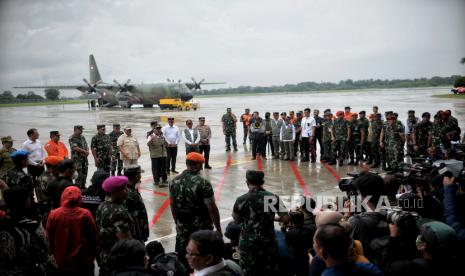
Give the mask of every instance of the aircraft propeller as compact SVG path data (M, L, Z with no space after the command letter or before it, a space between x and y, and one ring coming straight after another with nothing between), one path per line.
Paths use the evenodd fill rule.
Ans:
M118 93L127 92L131 92L128 90L130 90L132 86L128 84L131 82L131 79L128 79L124 85L122 85L118 82L115 80L112 81L117 85L118 85L119 89Z
M88 89L85 90L89 93L95 93L97 92L96 88L99 82L98 82L93 85L92 85L88 82L86 78L84 78L83 81L87 84L88 88Z
M204 79L203 79L199 82L197 82L192 76L191 78L193 82L192 89L197 90L201 90L201 84L206 80Z

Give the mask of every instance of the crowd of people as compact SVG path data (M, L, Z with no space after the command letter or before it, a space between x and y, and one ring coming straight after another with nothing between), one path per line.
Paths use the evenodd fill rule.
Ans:
M364 172L354 180L353 187L360 200L367 203L363 210L357 212L320 206L311 198L303 196L300 208L287 211L280 197L264 188L265 176L263 171L248 170L245 175L248 192L238 197L232 207L232 221L223 232L212 184L200 174L203 169L210 169L209 160L211 129L200 116L197 127L189 119L181 132L175 123L172 116L164 127L154 120L145 140L150 152L154 185L160 187L169 186L171 214L176 227L175 252L166 253L159 242L153 241L146 244L149 236L149 225L146 208L138 190L142 171L138 163L141 153L138 140L132 133L131 127L114 124L111 134L105 134L105 125L98 125L89 149L81 124L74 126L74 133L69 139L69 151L61 139L60 131L50 131L50 140L44 145L40 142L38 130L33 128L27 131L28 138L19 150L14 149L12 137L3 137L0 153L0 271L2 275L94 275L97 262L100 275L187 275L191 272L200 275L407 275L419 272L428 275L440 273L453 274L464 255L459 249L465 239L463 185L465 180L437 172L431 173L426 183L419 190L406 190L407 184L388 177L384 179L376 174ZM270 149L268 156L273 159L294 160L300 154L301 162L316 162L318 142L321 162L342 166L347 159L350 164L363 164L395 171L405 155L422 156L435 160L452 158L451 147L460 140L460 128L449 110L436 112L433 123L426 111L420 121L411 110L405 123L399 121L396 113L390 111L381 116L376 106L367 118L364 110L354 114L348 106L344 112L339 110L334 117L331 110L324 110L324 118L319 117L319 111L307 108L302 112L281 112L265 113L265 119L247 109L240 117L244 131L244 145L248 138L252 148L252 159L267 157L267 144ZM238 149L236 139L237 118L229 107L221 119L227 152ZM186 171L176 172L176 158L181 137L185 144ZM383 215L376 206L383 197L389 198L398 211L388 210L390 215ZM87 185L88 157L92 153L97 169L91 178L91 185ZM357 203L346 200L344 208ZM229 239L229 243L223 242L223 235ZM279 222L281 229L275 227L275 222Z

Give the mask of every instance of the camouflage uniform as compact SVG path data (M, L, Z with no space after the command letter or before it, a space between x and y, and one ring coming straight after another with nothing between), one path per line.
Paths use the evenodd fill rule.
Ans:
M110 173L111 158L111 143L109 135L103 134L105 135L99 136L101 135L97 134L92 138L91 143L91 148L96 151L96 157L101 160L98 166L96 165L97 168L102 169L107 172Z
M404 145L401 139L401 137L405 135L405 131L403 125L398 121L393 124L387 123L384 134L384 140L386 152L387 162L390 168L395 169L399 169L399 163L402 162L404 154Z
M423 120L416 125L414 127L414 131L413 131L416 138L416 145L418 146L418 150L414 152L416 153L414 154L421 155L425 155L427 154L428 142L428 136L432 126L432 123L429 121L424 122Z
M297 156L297 152L300 150L301 153L302 151L302 149L300 147L300 143L299 138L301 135L301 125L302 117L297 117L293 125L294 125L295 131L296 131L296 135L294 143L294 156Z
M16 151L16 149L15 148L11 148L10 150L3 148L0 151L0 158L4 159L3 160L3 165L1 169L4 174L15 167L12 160L10 156L12 153ZM2 176L1 174L0 177Z
M236 123L237 119L236 119L234 114L231 114L231 116L228 116L228 114L224 114L222 117L221 121L223 122L225 127L224 130L226 145L226 149L228 152L231 148L231 138L232 140L233 146L235 150L237 150L236 133Z
M347 150L346 152L347 138L347 131L349 126L347 121L346 120L337 118L339 119L334 120L333 125L333 129L335 140L334 144L332 146L332 158L333 162L337 159L339 159L339 162L343 162L346 156Z
M326 161L330 161L331 159L331 147L332 149L331 140L331 133L333 125L333 121L325 119L322 124L323 132L323 148L324 146L323 155L323 160Z
M186 170L172 180L169 187L172 210L176 225L176 242L175 249L181 261L187 264L185 257L185 249L188 243L190 235L196 231L205 229L208 230L213 230L213 223L206 204L209 200L214 200L214 193L211 183L200 175Z
M14 167L14 168L8 171L4 177L4 179L9 188L18 187L25 187L28 191L30 195L31 199L31 202L33 202L34 186L33 180L31 176L28 174L24 172L24 170L17 167Z
M364 138L361 144L360 151L360 155L362 159L364 159L363 155L365 155L365 160L370 160L371 156L371 147L370 143L367 139L368 131L370 124L369 120L366 117L358 119L358 121L361 138L362 140L362 131L364 134Z
M277 244L275 237L274 218L277 210L279 216L284 216L288 212L279 212L279 205L284 208L285 207L277 195L267 191L260 187L251 190L247 193L237 198L233 208L233 217L236 223L241 223L241 231L239 241L240 260L239 263L244 272L244 275L278 275L278 264L279 258ZM265 210L265 201L269 202L274 196L276 199L275 210Z
M380 165L381 160L380 137L383 126L383 122L380 120L373 120L370 125L368 140L370 144L371 148L371 157L370 161L374 161L373 162L376 167Z
M133 238L143 241L147 241L149 235L149 231L147 211L142 198L139 192L132 185L128 185L129 192L126 200L125 204L130 214L134 221L134 234Z
M446 133L446 125L437 123L434 123L431 127L430 131L431 137L431 146L432 146L438 149L441 149L441 144L444 144L444 140L445 142L447 140Z
M75 162L76 166L76 170L78 173L78 177L75 182L80 188L85 188L86 181L88 172L88 159L86 155L73 150L73 147L77 147L83 150L88 151L89 149L85 138L82 134L78 136L73 134L69 139L70 148L71 152L71 159Z
M111 171L111 175L114 176L117 169L117 174L120 176L123 168L123 163L121 159L120 158L119 150L117 144L117 142L118 138L124 133L121 131L117 132L113 131L109 133L109 135L111 142L112 150Z
M415 128L419 121L419 120L417 117L413 116L409 116L407 119L407 124L406 129L407 133L406 134L407 154L411 156L414 152L413 138L412 137Z
M358 161L362 159L360 155L361 145L360 146L361 140L361 128L360 130L361 125L360 125L358 120L352 120L348 122L351 129L351 135L350 139L348 143L348 150L350 161L349 165L350 164L354 164L354 161Z
M110 275L111 269L108 262L108 255L112 247L119 240L115 233L122 232L129 232L134 233L134 221L125 204L112 201L111 197L107 197L103 203L101 203L96 212L96 224L99 235L100 250L99 257L100 275Z
M48 184L55 180L55 175L49 171L44 171L38 178L37 185L35 188L36 198L37 196L37 202L39 214L42 220L43 225L46 225L48 214L50 211L51 207L49 203L50 201L48 194Z

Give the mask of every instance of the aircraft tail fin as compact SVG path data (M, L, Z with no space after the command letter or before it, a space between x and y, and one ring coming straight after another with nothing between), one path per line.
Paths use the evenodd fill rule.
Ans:
M89 57L89 68L90 78L90 82L92 85L102 81L101 78L94 56L91 54Z

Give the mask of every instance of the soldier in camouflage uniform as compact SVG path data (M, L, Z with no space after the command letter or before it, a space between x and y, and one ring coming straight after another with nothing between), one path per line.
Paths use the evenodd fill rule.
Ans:
M248 170L246 174L246 180L249 192L237 198L233 208L232 216L235 222L241 225L241 231L239 241L239 245L240 259L239 263L244 272L244 275L278 275L278 266L279 258L277 244L275 237L275 230L274 223L276 214L279 215L279 221L286 223L290 220L284 205L278 196L268 191L263 188L264 180L264 174L260 171L252 171ZM267 206L270 210L264 210Z
M147 241L149 234L149 229L147 211L142 198L139 192L136 188L136 185L140 183L141 179L141 170L140 166L136 165L131 165L124 169L124 175L129 179L128 188L129 191L125 204L128 210L134 221L134 234L133 238L143 241Z
M227 113L223 115L221 119L223 132L225 136L226 146L226 150L228 153L231 149L231 140L232 138L233 148L234 146L234 151L237 151L236 132L236 128L237 119L235 115L231 112L231 108L227 108Z
M300 142L299 139L301 135L302 126L301 128L302 116L303 112L302 111L298 111L296 114L296 118L294 123L293 123L295 131L296 136L294 142L294 155L296 158L298 151L302 152L302 150L300 146Z
M371 123L369 128L368 141L370 144L371 148L370 153L371 151L371 158L373 158L368 161L372 163L373 163L372 169L373 168L378 168L380 165L381 160L380 143L380 137L383 126L383 121L381 120L381 116L383 116L379 113L374 114L374 118Z
M109 135L111 142L112 150L111 171L111 176L114 176L117 169L117 175L120 176L122 172L123 166L123 162L120 157L119 150L117 145L117 141L119 137L124 133L120 129L120 124L113 124L113 131L109 133Z
M71 152L71 158L76 165L76 169L78 176L74 183L84 190L85 186L88 172L88 161L89 149L85 138L82 134L83 130L83 126L77 124L74 128L74 135L70 136L69 141Z
M413 137L414 155L427 155L428 141L429 133L431 129L432 125L432 124L430 120L430 113L426 112L422 114L422 121L418 123L418 124L414 126Z
M450 141L460 142L460 136L461 130L458 124L458 120L454 117L451 115L451 111L449 110L445 110L442 114L443 121L446 126L447 136Z
M5 174L4 179L5 183L7 184L9 188L18 187L22 187L26 188L29 194L31 202L32 204L34 201L33 197L34 193L34 186L32 177L28 174L24 172L24 168L26 168L28 164L28 158L29 152L23 150L19 150L14 152L10 155L15 166Z
M358 114L357 113L353 113L352 115L352 119L349 123L350 133L351 133L348 144L348 153L350 160L351 161L347 164L349 165L353 165L357 163L361 158L360 155L360 151L361 133L359 122L357 118Z
M187 169L173 179L169 186L171 212L176 225L176 242L175 249L182 263L189 267L185 257L186 253L186 247L189 241L189 236L194 232L200 230L212 230L214 224L217 231L222 235L218 208L216 205L212 186L209 181L205 180L200 174L204 161L204 156L196 152L190 152L186 158L186 163Z
M408 116L406 122L406 134L407 154L411 157L414 153L414 143L413 136L414 130L416 126L419 122L419 117L418 119L415 115L415 111L413 110L409 110L408 112Z
M331 153L332 155L331 146L332 146L331 139L331 133L333 125L332 116L331 112L329 111L325 111L324 116L324 120L322 124L323 136L322 141L323 139L323 146L324 148L322 161L326 162L330 162L331 160Z
M397 119L395 115L391 115L387 118L388 122L382 130L380 140L381 141L380 146L383 148L385 148L388 166L388 169L394 170L398 170L400 166L399 166L403 159L404 155L405 131L403 126Z
M1 150L0 151L0 156L3 160L3 164L1 168L1 172L4 174L8 171L15 167L12 160L10 156L12 153L16 151L16 149L12 147L13 145L13 140L11 136L5 136L7 137L2 137L1 140L3 146ZM1 178L3 176L1 175L0 175Z
M45 227L47 220L47 218L51 208L50 203L49 205L50 200L48 192L48 187L50 183L55 180L58 176L57 166L60 162L64 160L63 157L55 156L49 156L44 159L44 163L47 169L38 177L37 186L35 187L35 191L37 199L37 204L39 215L42 219L42 223Z
M124 202L126 200L128 193L128 187L127 189L128 179L124 176L114 176L105 180L102 185L103 190L111 195L107 197L103 203L101 203L96 212L96 224L99 236L99 241L100 245L99 250L99 259L100 275L110 275L112 270L109 263L108 256L112 247L118 240L131 239L134 232L134 221Z
M96 167L110 173L110 169L112 156L112 148L110 138L109 136L105 134L105 125L98 125L97 128L98 133L92 138L91 143L91 148L92 154L95 160Z
M450 146L450 141L447 140L446 126L443 122L442 117L438 114L437 113L434 117L434 121L431 127L429 134L428 140L428 144L433 147L440 151L441 151L441 144L446 150L448 147L449 144Z
M346 147L348 140L351 134L348 122L344 120L344 112L339 110L336 114L337 118L333 123L331 134L332 136L331 141L332 139L332 161L328 164L332 165L336 165L336 159L340 160L339 161L339 166L343 166L343 162L346 157L347 152Z
M369 121L366 117L366 112L362 110L362 111L359 112L359 117L358 121L360 132L360 155L363 160L370 160L371 152L371 148L367 138L368 137L368 133L369 125L370 125Z

